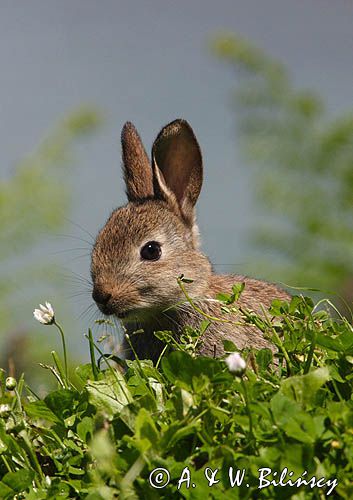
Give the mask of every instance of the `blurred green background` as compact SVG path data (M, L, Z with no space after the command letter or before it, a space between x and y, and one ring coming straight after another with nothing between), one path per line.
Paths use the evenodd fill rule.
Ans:
M162 125L180 116L192 124L204 153L205 181L198 207L199 221L204 249L219 272L244 273L296 287L310 287L342 295L351 305L353 292L353 8L352 2L271 0L169 2L121 2L109 1L43 2L35 0L29 3L2 1L0 21L1 86L0 255L0 365L14 375L24 370L39 388L44 378L37 366L49 358L50 349L59 349L59 340L51 329L35 323L31 313L40 301L50 300L66 332L72 359L86 359L88 351L83 335L96 313L89 293L89 253L93 238L113 208L126 202L121 178L119 134L125 120L134 121L148 149ZM344 304L335 294L332 299L346 312Z

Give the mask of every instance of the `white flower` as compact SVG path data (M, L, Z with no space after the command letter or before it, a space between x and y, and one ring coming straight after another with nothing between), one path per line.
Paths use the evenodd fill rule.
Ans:
M239 353L233 352L235 353L230 354L225 360L226 363L230 372L241 375L245 370L246 368L246 363L244 359L241 357Z
M41 303L40 305L40 309L35 309L33 313L34 316L36 320L43 324L48 325L53 323L54 321L54 311L50 303L49 302L45 302L45 306L44 307Z

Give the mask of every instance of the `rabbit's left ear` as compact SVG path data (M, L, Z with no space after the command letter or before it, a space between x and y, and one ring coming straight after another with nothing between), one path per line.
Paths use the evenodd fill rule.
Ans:
M123 128L121 136L122 148L123 166L123 170L126 187L127 196L129 201L139 201L153 196L153 186L152 171L149 160L141 140L133 124L129 122L126 122Z
M190 125L184 120L178 119L165 126L158 135L152 147L152 162L153 172L154 194L156 198L161 198L168 202L182 217L184 221L192 225L194 221L194 210L193 210L201 190L203 174L202 159L200 148L192 129Z

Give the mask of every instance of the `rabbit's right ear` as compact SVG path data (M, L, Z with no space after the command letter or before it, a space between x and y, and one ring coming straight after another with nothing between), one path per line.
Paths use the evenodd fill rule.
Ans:
M129 122L126 122L122 130L121 138L122 146L123 170L126 187L126 193L129 201L138 201L153 196L153 188L152 171L149 159L147 155L141 140L133 124Z

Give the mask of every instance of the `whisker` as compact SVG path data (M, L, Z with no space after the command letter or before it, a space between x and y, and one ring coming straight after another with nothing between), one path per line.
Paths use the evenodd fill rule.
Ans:
M79 320L84 318L84 316L85 316L90 312L93 307L94 309L95 304L93 303L91 303L91 304L87 306L84 310L84 311L81 312L77 319Z
M212 262L212 266L217 266L232 267L243 266L245 265L244 261L243 263L216 263Z
M87 250L91 250L86 247L75 247L77 248L64 249L53 252L51 252L51 255L56 255L71 252L76 251ZM86 255L90 255L89 252L88 254L84 254Z
M61 233L57 233L53 235L53 238L58 237L56 238L61 238L74 239L85 243L89 245L89 249L93 247L93 242L77 236L73 235L69 235Z
M75 272L70 269L66 268L66 271L69 273L66 275L62 275L68 277L73 280L75 277L76 281L83 283L83 284L87 284L91 287L93 287L93 284L91 280Z
M78 260L78 259L82 259L86 258L84 259L90 258L90 253L86 253L88 254L84 254L78 255L76 256L71 258L69 261L70 262L74 262Z
M67 297L70 299L78 297L82 297L82 296L86 297L90 297L91 299L91 295L89 290L85 290L83 291L78 292L68 295Z
M88 326L92 328L93 330L97 330L98 325L94 322L100 318L99 313L100 312L95 309L93 309L88 316L86 321L87 321Z
M84 227L68 218L64 217L65 220L83 231L84 232L91 238L94 244L95 238L88 230L87 231Z

